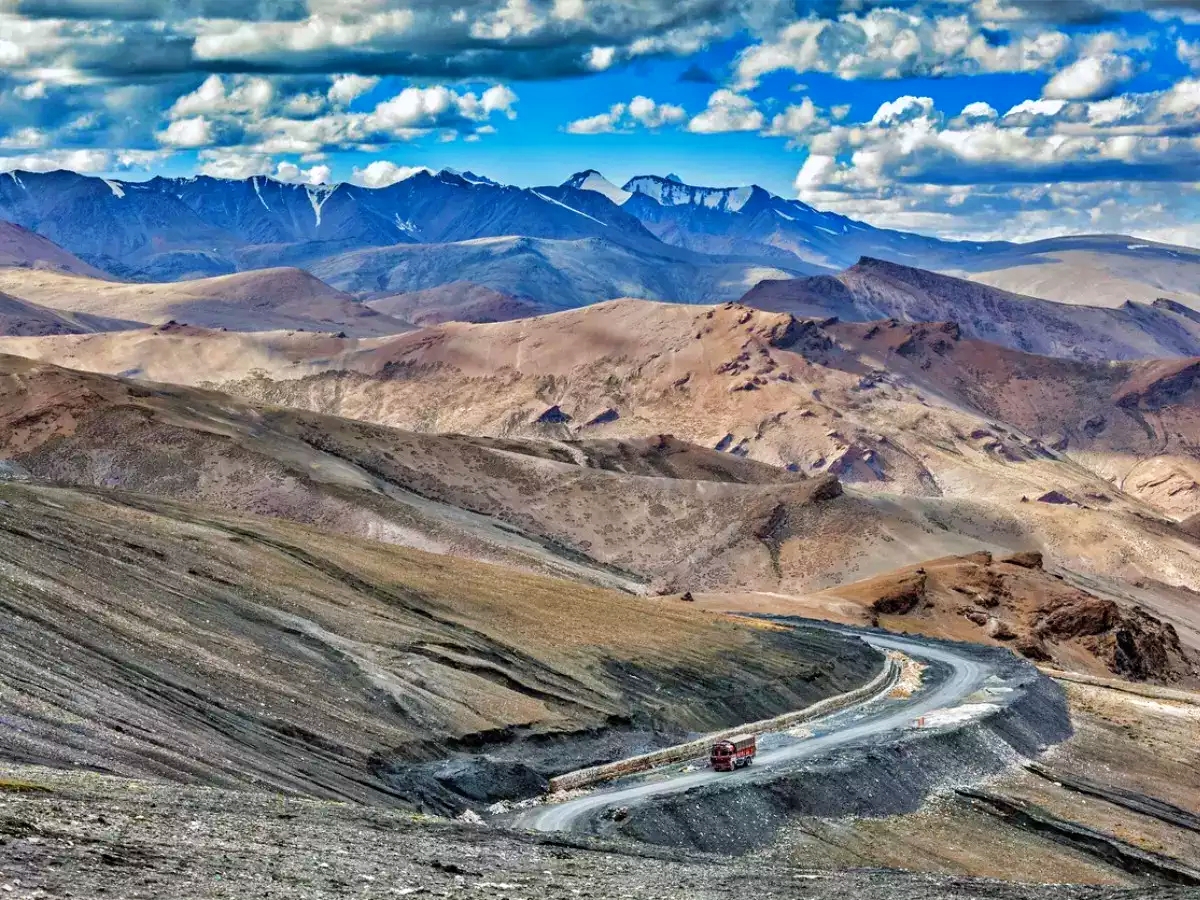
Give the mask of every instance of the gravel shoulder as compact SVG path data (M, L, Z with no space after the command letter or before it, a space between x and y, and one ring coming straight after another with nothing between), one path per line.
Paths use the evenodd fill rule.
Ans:
M724 900L731 896L752 896L760 900L858 898L865 900L938 900L967 897L983 900L1173 900L1189 896L1183 889L1145 887L1134 890L1062 886L1046 887L867 870L832 873L759 858L736 860L582 839L520 834L352 804L292 799L269 793L225 791L23 767L0 767L0 840L0 890L11 899L124 897L128 900L207 900L211 898L301 898L481 897L510 900L637 897L647 900Z

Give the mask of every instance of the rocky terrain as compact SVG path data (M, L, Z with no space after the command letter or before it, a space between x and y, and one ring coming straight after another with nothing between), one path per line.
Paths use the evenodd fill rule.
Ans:
M1191 895L1193 888L1128 881L1125 886L1094 886L1038 885L862 868L833 872L782 860L739 860L588 840L515 834L501 830L425 820L400 812L250 792L231 792L10 767L0 773L1 884L12 888L8 896L89 898L119 891L122 897L164 900L253 895L268 898L296 897L313 900L338 897L453 896L466 893L517 900L639 896L661 900L721 900L746 889L766 900L857 898L864 900L949 900L966 896L987 900L1171 900ZM1074 873L1080 870L1056 865L1055 872Z
M1032 353L1086 360L1113 360L1200 355L1200 323L1191 308L1167 302L1140 303L1124 302L1113 307L1051 302L1009 292L991 286L873 258L865 258L837 275L762 282L742 298L744 305L816 318L835 316L847 321L871 321L893 318L911 322L953 321L965 336Z
M163 179L140 186L60 174L0 177L0 205L37 232L0 227L0 398L0 891L16 896L434 895L728 897L732 885L760 896L1169 897L1200 885L1193 689L1200 687L1200 323L1186 288L1191 257L1163 245L959 245L877 230L751 189L707 189L647 176L617 188L592 171L557 187L520 191L469 174L425 173L385 189ZM904 700L958 679L943 663L895 662L905 672L864 716L899 715L894 733L806 763L803 778L761 778L737 800L755 823L746 861L683 853L680 846L727 850L698 791L600 826L613 843L505 831L506 802L541 795L551 776L802 708L875 679L884 658L848 632L731 615L735 611L800 616L979 645L971 652L1025 678L1017 689L966 665L975 700L916 717ZM1084 252L1123 274L1115 291L1162 287L1163 297L1099 295L1094 306L1048 282L1025 282L1057 303L984 285L997 272L1077 265ZM875 247L976 281L869 258L833 272ZM802 743L848 723L825 720L776 739ZM604 299L629 294L692 302L742 296L747 302L704 305ZM973 878L1093 884L1038 888Z
M456 813L469 806L540 793L548 775L644 747L794 709L869 680L881 665L877 653L851 640L742 625L678 602L660 603L474 563L340 537L290 524L141 496L0 484L0 603L4 610L2 678L5 722L0 751L7 760L221 786L253 786L295 794Z
M945 504L911 505L846 493L834 476L809 477L663 436L647 440L562 442L427 435L289 409L257 407L211 392L88 375L13 357L0 361L0 419L5 425L3 451L26 476L58 483L130 490L201 502L318 525L327 529L436 552L453 553L640 592L666 593L734 585L775 588L783 584L829 586L854 573L977 548L983 527L989 540L1021 545L1027 540L1016 523L971 522L971 508L961 507L962 529L947 530ZM844 552L834 557L806 538L817 531L840 543ZM884 532L893 539L882 553L875 537Z
M702 590L717 583L766 590L818 589L935 557L978 550L1042 550L1053 563L1096 575L1189 586L1199 577L1195 540L1173 524L1196 513L1193 382L1196 369L1191 361L1088 363L1027 354L967 339L954 324L816 322L734 305L699 308L625 301L528 321L474 326L453 323L373 342L305 335L177 334L170 329L121 335L3 340L0 349L95 370L204 384L251 399L422 432L446 432L567 442L674 434L681 440L809 475L833 475L877 510L869 521L926 522L915 530L905 525L883 555L878 544L832 578L805 537L813 522L781 513L767 530L778 538L754 576L724 566L722 576L674 586ZM832 536L863 533L852 517L822 524ZM768 525L775 503L760 514Z
M1040 553L1025 552L998 559L984 552L940 559L781 603L762 596L756 605L760 611L804 611L814 616L906 632L1009 647L1024 657L1066 670L1193 687L1200 687L1200 655L1192 633L1184 631L1190 646L1184 646L1176 629L1127 597L1100 596L1072 583L1063 574L1045 571ZM730 604L721 596L705 603L728 609ZM748 597L740 604L744 609L753 603Z

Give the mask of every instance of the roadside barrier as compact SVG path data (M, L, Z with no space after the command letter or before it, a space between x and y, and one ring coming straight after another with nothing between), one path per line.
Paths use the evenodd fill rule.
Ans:
M757 735L785 730L798 724L828 715L854 705L869 697L890 691L899 679L901 667L889 654L880 673L869 683L853 691L823 700L804 709L776 717L723 730L693 741L610 763L570 772L550 779L549 789L551 793L577 789L669 764L706 756L714 742L737 735L751 733Z

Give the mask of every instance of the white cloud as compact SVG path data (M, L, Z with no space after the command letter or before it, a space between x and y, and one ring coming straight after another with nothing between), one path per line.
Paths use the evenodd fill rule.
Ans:
M610 46L606 47L594 47L588 52L587 65L589 69L599 72L604 71L612 67L616 56L616 48Z
M809 156L797 174L795 186L800 198L813 205L887 225L967 238L1036 236L1058 230L1145 232L1200 235L1200 213L1189 200L1200 187L1200 79L1186 79L1163 91L1129 94L1093 102L1046 98L1019 102L1001 116L988 103L971 103L951 119L930 98L907 96L882 104L870 120L859 124L836 125L811 137ZM1092 207L1103 210L1095 221L1088 220ZM1130 221L1121 225L1122 209ZM1147 205L1152 197L1158 214Z
M1045 87L1043 93L1044 97L1074 100L1102 98L1112 93L1121 83L1130 79L1134 73L1133 64L1128 57L1115 54L1107 54L1100 56L1087 56L1079 59L1054 74Z
M399 166L392 162L384 160L375 160L363 168L355 168L351 180L354 184L372 188L382 188L408 179L419 173L433 171L425 167L415 167Z
M693 118L688 125L688 130L694 133L709 134L715 133L757 131L762 130L765 125L765 117L750 98L727 89L719 89L710 95L706 110Z
M316 186L330 183L332 174L330 167L326 165L316 165L306 170L290 162L285 161L278 164L275 171L275 178L280 181L301 184L308 184Z
M893 8L875 8L863 14L849 12L837 18L812 17L789 24L773 36L742 51L735 64L739 85L750 88L766 75L776 71L827 72L843 79L924 77L997 72L1051 71L1070 49L1073 42L1067 34L1048 28L1014 35L1009 42L992 42L979 21L966 14L939 16L918 8L910 11Z
M630 132L639 127L653 129L682 124L688 116L682 107L670 104L661 104L646 96L637 96L628 103L617 103L604 113L570 122L565 128L568 133L580 135L621 132Z
M31 150L46 147L49 143L49 136L42 130L32 127L23 127L15 130L0 140L0 150Z
M199 154L199 173L216 178L243 179L258 175L268 175L275 169L272 158L263 154L220 150L202 150Z
M1176 41L1176 50L1178 59L1190 68L1192 71L1200 73L1200 39L1190 42L1181 37Z
M829 123L809 97L805 97L799 104L790 105L782 112L773 117L767 134L771 136L784 136L797 139L810 135L818 129L826 127ZM850 108L843 108L840 118L848 114Z
M118 161L112 152L105 150L89 149L69 150L71 151L54 150L33 154L10 156L0 156L0 170L5 172L19 170L35 172L44 172L62 169L83 173L98 173L112 170L118 166Z
M202 116L196 116L190 118L174 121L162 132L158 136L160 143L166 146L183 149L195 149L210 145L213 141L214 134L211 122Z
M516 118L517 95L505 85L495 85L479 93L435 85L424 87L410 86L376 104L372 110L351 112L345 108L345 100L373 87L372 79L354 80L339 76L330 80L328 89L288 94L265 78L224 78L214 75L193 91L174 100L167 113L170 122L154 136L161 145L179 148L223 148L243 154L298 155L321 153L342 149L367 149L396 141L408 141L434 131L450 139L485 128L493 117Z
M172 107L168 115L177 119L198 115L231 114L262 115L271 105L275 97L274 87L268 79L259 77L238 77L231 79L229 87L220 75L211 75L193 92L179 98Z
M374 89L381 79L350 74L334 76L332 84L327 93L329 101L340 106L349 105L352 101Z

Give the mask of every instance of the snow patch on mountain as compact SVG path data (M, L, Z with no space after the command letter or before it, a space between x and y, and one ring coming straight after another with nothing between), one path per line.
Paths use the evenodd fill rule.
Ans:
M535 190L531 192L542 200L560 207L606 227L608 227L606 223L588 214L574 208L566 204L545 195Z
M626 192L643 194L664 206L699 206L727 212L740 212L756 191L754 187L720 188L710 188L690 186L682 183L674 176L663 178L656 176L640 176L627 183L624 188Z
M306 190L309 201L314 211L316 221L316 225L319 229L322 219L322 208L336 189L336 186L330 186L322 185L320 186L307 186Z
M577 174L564 183L563 187L589 191L601 194L618 206L623 205L633 196L631 192L623 190L611 182L596 170L588 170Z
M120 184L114 181L106 179L103 179L105 184L109 187L115 197L122 200L125 196L125 192Z
M258 177L255 177L251 179L256 194L261 204L269 213L270 207L262 195Z

